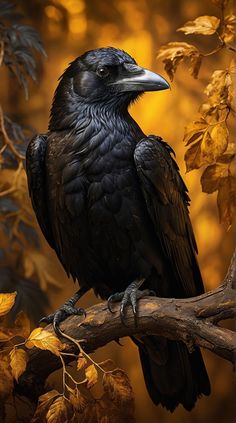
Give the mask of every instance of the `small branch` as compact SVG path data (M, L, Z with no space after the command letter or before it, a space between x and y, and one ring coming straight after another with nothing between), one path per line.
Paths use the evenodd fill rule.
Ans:
M16 159L20 162L24 160L24 156L19 153L15 147L13 142L12 141L9 137L6 130L4 123L4 118L3 111L1 105L0 106L0 133L2 133L3 139L3 144L7 146L11 151L14 155Z
M234 253L231 263L223 284L216 289L196 297L184 299L177 299L150 297L139 301L139 308L138 325L136 326L131 308L128 306L126 317L126 326L121 323L119 311L119 304L114 305L114 314L109 311L106 303L99 304L88 309L85 320L79 316L68 317L61 325L62 331L68 336L81 341L82 347L88 354L110 342L126 336L149 334L163 336L169 339L185 342L191 352L197 346L205 348L234 364L236 352L236 333L216 325L221 320L232 318L236 316L236 290L232 289L235 283L236 271L236 253ZM30 357L27 369L20 379L16 392L36 400L38 395L42 393L45 380L52 372L61 367L60 359L49 352L37 349L30 351ZM78 353L78 348L67 339L63 339L65 346L63 353ZM53 332L52 325L48 325L46 329ZM68 360L72 360L73 356L68 355Z

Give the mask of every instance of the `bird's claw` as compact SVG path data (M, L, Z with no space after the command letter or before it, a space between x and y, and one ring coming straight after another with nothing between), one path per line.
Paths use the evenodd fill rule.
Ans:
M52 323L55 332L58 336L62 335L59 327L60 323L66 319L68 317L72 315L78 315L82 316L83 314L86 318L86 311L82 308L77 308L65 303L65 304L53 313L48 316L42 318L39 322L40 323L44 323L48 324Z
M156 296L156 293L154 291L147 289L143 290L139 290L136 283L134 282L127 287L125 291L120 293L116 293L112 295L108 298L108 303L107 303L109 311L113 313L113 311L110 304L121 301L120 310L120 317L123 324L125 325L125 310L127 306L127 305L131 304L134 317L136 326L137 324L137 300L138 300L146 296Z

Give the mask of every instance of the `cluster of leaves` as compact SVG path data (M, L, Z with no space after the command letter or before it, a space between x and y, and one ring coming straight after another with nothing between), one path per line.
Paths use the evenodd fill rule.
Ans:
M36 288L39 295L39 305L40 310L35 307L36 313L30 316L35 321L44 314L47 301L40 301L45 297L34 282L35 278L44 292L48 283L58 285L51 274L50 263L42 252L40 242L40 232L36 223L28 195L27 180L24 165L25 152L29 139L33 134L32 128L24 127L14 122L9 116L5 115L0 104L0 237L1 265L4 265L4 269L0 268L0 274L5 273L0 282L0 291L6 292L6 284L2 282L6 275L5 267L9 265L9 285L13 290L24 289L24 295L17 295L17 301L21 300L21 308L30 309L33 313L33 308L27 307L27 303L32 303L32 297L33 289L29 289L29 285ZM21 23L23 16L15 11L15 5L3 0L0 4L0 71L4 64L11 74L20 84L28 97L28 79L36 79L36 63L33 55L35 51L45 56L44 50L38 34L32 27ZM15 281L15 286L11 286L11 281Z
M188 148L185 154L185 159L187 172L207 165L201 177L202 191L208 193L217 192L217 202L220 221L230 227L236 208L236 200L235 145L229 136L228 124L229 118L235 114L233 107L233 75L235 71L234 61L231 59L228 69L214 70L204 91L207 99L200 107L198 119L186 127L184 141ZM236 34L235 32L236 16L231 13L225 13L229 0L212 0L215 5L220 8L221 18L214 16L201 16L192 21L189 21L177 30L187 34L216 35L218 46L208 54L202 54L196 46L183 42L173 42L161 47L158 56L163 62L167 73L172 81L180 62L186 62L193 77L197 79L203 58L216 53L224 49L235 55L236 49L228 43L233 43Z
M18 314L13 327L9 328L6 322L6 316L14 304L17 293L0 294L0 400L5 401L13 394L14 380L18 382L20 377L25 371L29 357L30 349L37 348L49 351L61 359L63 372L63 392L61 393L54 389L40 396L37 407L31 421L33 423L52 423L62 421L70 423L76 422L119 423L125 421L134 422L134 395L128 377L122 369L114 368L114 364L110 359L98 364L83 350L79 342L67 336L70 341L74 342L80 351L78 355L63 352L64 346L54 334L41 328L36 328L30 334L30 321L22 311ZM64 357L72 355L76 365L78 376L83 375L82 380L75 380L66 367ZM99 379L99 371L102 375L103 395L99 398L95 398L92 389ZM14 344L15 339L22 341Z

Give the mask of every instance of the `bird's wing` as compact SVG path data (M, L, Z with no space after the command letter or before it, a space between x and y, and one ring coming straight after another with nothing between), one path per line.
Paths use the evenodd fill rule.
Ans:
M29 192L34 210L40 227L47 241L52 248L55 248L55 245L51 228L47 206L47 201L45 191L46 186L45 177L45 158L47 139L47 135L43 134L35 136L30 142L27 149L26 156L26 170L28 182L28 186Z
M155 232L162 250L178 286L172 287L176 292L176 296L193 296L202 293L204 289L201 276L196 257L197 249L196 243L188 212L189 198L187 193L187 189L179 173L179 169L172 156L173 151L170 146L158 137L153 136L149 136L138 142L135 151L134 156L137 172L141 182L141 187L149 214L154 225Z

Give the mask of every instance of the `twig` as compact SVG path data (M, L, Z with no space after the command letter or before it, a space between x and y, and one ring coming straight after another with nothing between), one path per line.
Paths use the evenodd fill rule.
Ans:
M14 155L16 159L20 162L24 160L24 156L19 153L16 149L12 141L9 137L6 130L4 123L4 118L3 111L1 105L0 106L0 133L2 133L3 137L3 144L5 144L11 151Z

